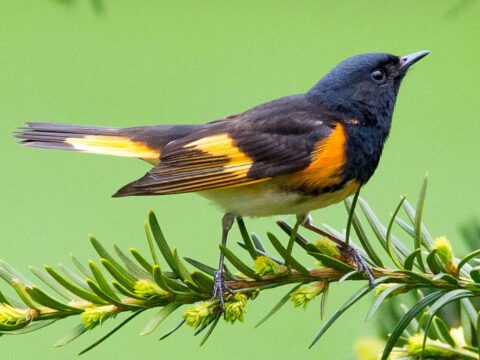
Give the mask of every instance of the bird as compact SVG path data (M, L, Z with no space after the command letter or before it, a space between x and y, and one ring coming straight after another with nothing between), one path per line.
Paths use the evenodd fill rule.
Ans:
M228 234L234 222L244 218L292 214L297 216L297 223L308 229L323 232L314 226L309 213L313 210L333 205L356 193L373 175L379 163L383 148L390 131L395 103L401 83L410 67L431 52L424 50L401 56L384 53L365 53L348 58L335 66L305 93L287 96L264 103L242 112L203 124L185 125L160 125L123 128L72 125L43 122L29 122L14 134L25 146L39 148L68 150L84 153L102 154L142 159L153 166L144 176L120 188L112 197L196 193L219 205L223 212L221 239L222 245L226 245ZM224 276L224 257L221 252L212 290L213 299L218 299L224 310L225 298L231 293ZM340 244L342 248L371 279L370 270L350 245Z

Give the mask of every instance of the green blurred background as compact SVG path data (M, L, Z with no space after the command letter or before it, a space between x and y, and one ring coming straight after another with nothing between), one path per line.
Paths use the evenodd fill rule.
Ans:
M84 260L94 255L86 236L93 232L107 247L114 242L124 248L133 246L146 251L142 224L148 210L154 208L169 240L185 254L213 264L216 260L221 213L195 194L171 197L110 199L110 195L122 185L144 174L148 167L140 161L28 149L18 146L10 134L28 120L119 126L133 126L147 124L204 122L240 111L273 98L305 91L341 59L358 53L377 51L404 54L426 48L433 54L415 66L403 84L395 112L393 128L379 168L362 194L385 221L401 195L406 193L414 203L423 176L428 170L430 183L425 220L434 235L447 235L454 244L460 244L457 225L478 214L479 186L480 130L479 71L480 48L480 2L476 0L384 1L96 1L0 1L0 13L0 186L0 256L25 271L28 264L39 266L46 263L68 262L69 252ZM117 358L242 359L249 358L352 359L354 338L374 332L374 325L362 322L370 300L365 300L334 325L314 349L306 349L320 322L316 303L305 312L289 306L257 330L252 327L287 289L269 291L249 305L246 323L232 326L223 323L205 346L199 349L198 340L187 327L162 343L157 341L163 330L150 337L137 336L152 313L142 315L103 345L86 355L85 359ZM0 358L35 359L74 359L76 352L95 340L115 324L113 320L64 348L54 349L51 345L79 321L70 318L40 332L19 337L2 337ZM314 219L342 229L347 219L342 205L314 212ZM332 286L329 309L339 305L358 285ZM249 229L261 234L274 227L274 218L248 220ZM178 319L173 316L161 329L168 330ZM235 229L232 240L240 238Z

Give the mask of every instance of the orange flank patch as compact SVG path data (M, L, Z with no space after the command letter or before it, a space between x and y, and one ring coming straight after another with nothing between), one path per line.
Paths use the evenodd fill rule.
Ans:
M64 142L73 146L78 151L90 153L110 155L124 157L130 157L148 160L154 159L158 159L160 155L160 151L149 147L141 142L131 140L127 137L119 136L111 136L90 135L80 138L66 138Z
M304 186L309 189L317 189L338 184L342 179L342 170L346 160L345 148L346 138L345 130L341 124L338 124L333 131L327 138L323 139L316 144L315 149L312 154L312 161L308 167L300 171L288 176L288 182L298 185Z

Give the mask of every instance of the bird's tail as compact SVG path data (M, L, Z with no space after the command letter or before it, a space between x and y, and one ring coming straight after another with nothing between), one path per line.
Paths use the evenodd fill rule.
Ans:
M161 150L168 142L188 135L196 130L197 126L151 126L128 128L117 128L73 125L50 123L29 123L14 134L16 137L22 139L21 143L26 146L40 148L68 150L89 153L138 158L154 163L158 161Z

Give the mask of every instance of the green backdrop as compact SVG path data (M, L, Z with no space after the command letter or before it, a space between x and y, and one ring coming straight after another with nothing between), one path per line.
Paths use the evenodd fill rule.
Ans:
M17 145L11 134L27 120L120 126L168 123L194 123L220 118L276 97L305 91L341 59L358 53L377 51L403 54L428 48L433 53L414 67L401 88L392 131L379 168L363 193L385 221L401 195L407 193L414 203L423 176L428 170L430 183L425 219L433 234L446 235L455 243L459 243L458 224L478 214L480 135L479 67L480 51L480 2L475 0L387 1L105 1L94 7L90 1L0 1L0 16L0 250L0 257L27 271L27 266L68 261L69 252L85 260L93 254L86 236L93 232L102 243L146 249L142 227L147 211L154 208L170 241L183 253L213 264L216 260L221 212L196 195L116 199L109 198L118 187L142 175L149 167L135 160L28 149ZM221 325L204 347L198 348L198 340L187 327L162 343L157 341L163 331L144 338L138 335L150 314L144 314L106 343L83 357L87 359L167 359L242 359L250 358L352 359L354 338L374 332L374 325L362 322L370 299L348 312L311 351L306 348L320 324L317 304L312 304L306 312L287 306L278 315L256 330L252 327L287 289L267 292L249 306L245 324ZM51 345L79 321L71 318L34 334L1 337L1 358L34 359L74 359L77 352L115 325L113 321L64 348L54 349ZM315 220L341 228L347 222L342 204L313 213ZM328 307L338 306L358 285L333 285ZM249 229L261 234L274 227L274 218L248 220ZM174 317L161 328L166 331L178 320ZM231 238L240 238L236 229Z

